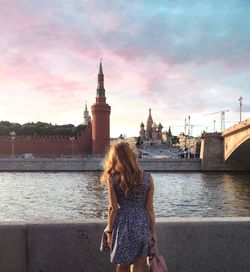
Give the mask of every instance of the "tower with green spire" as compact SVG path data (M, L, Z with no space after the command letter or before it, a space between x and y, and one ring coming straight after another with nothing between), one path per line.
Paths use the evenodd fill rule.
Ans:
M92 153L98 155L104 154L109 147L110 143L110 116L111 108L106 102L105 90L104 85L104 77L102 65L102 62L100 62L98 76L96 96L96 103L91 106L92 120Z
M98 80L97 85L96 98L96 102L99 103L106 103L105 91L104 84L104 77L102 65L102 63L101 61L99 65Z

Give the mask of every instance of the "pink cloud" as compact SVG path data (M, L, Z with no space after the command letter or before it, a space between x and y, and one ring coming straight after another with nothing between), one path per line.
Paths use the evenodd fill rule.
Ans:
M121 129L119 119L131 130L138 131L137 124L146 118L149 105L154 109L155 118L167 122L181 120L191 112L202 112L206 108L213 110L232 104L231 97L242 91L246 97L248 93L249 60L247 61L246 49L249 44L245 35L245 43L240 32L236 37L242 42L238 44L230 38L231 28L227 32L222 29L218 31L203 23L203 19L199 21L199 25L192 24L193 20L184 25L183 20L189 21L190 15L179 9L180 17L173 17L172 11L158 14L156 7L147 8L139 3L130 10L130 5L119 1L108 7L106 1L77 1L73 4L63 0L58 2L44 1L39 2L29 1L6 1L2 0L0 4L1 12L0 17L1 33L0 48L0 91L7 100L8 88L27 95L26 100L32 98L44 104L39 108L48 118L52 117L61 119L81 115L81 105L86 98L91 105L94 101L99 58L103 58L107 101L111 104L113 125ZM33 105L31 101L20 100L27 106L31 105L35 113L39 104ZM235 21L231 22L232 16L229 16L228 26L240 25ZM125 114L130 121L123 120ZM130 113L124 114L130 106ZM27 115L30 115L31 109L27 109ZM61 113L66 107L68 112ZM219 27L223 23L218 21ZM209 30L205 34L204 29ZM9 110L6 106L5 111Z

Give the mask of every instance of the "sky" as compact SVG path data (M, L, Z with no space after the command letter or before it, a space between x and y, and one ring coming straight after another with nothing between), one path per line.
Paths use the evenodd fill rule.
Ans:
M213 131L215 122L216 130L220 130L220 113L209 114L226 110L226 128L239 122L239 96L243 97L242 104L242 119L250 118L250 0L213 0L205 1L179 0L151 1L53 0L0 0L0 120L22 123L42 121L57 124L79 124L83 122L83 112L86 100L89 108L95 101L98 67L101 58L104 72L107 102L111 107L111 137L118 137L121 133L130 136L138 136L141 122L146 123L149 108L151 108L153 120L163 125L163 131L171 127L174 135L184 131L184 121L189 115L193 130L193 135L197 136L202 130Z

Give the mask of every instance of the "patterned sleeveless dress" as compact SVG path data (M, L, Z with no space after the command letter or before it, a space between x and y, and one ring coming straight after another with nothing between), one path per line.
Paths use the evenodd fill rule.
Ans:
M118 181L112 181L116 192L118 204L118 211L113 228L112 235L112 246L110 250L106 245L105 247L105 235L103 235L100 250L106 252L110 252L110 258L112 263L119 264L127 264L129 265L133 263L136 257L146 257L150 255L151 226L150 219L146 209L146 199L150 184L150 173L144 172L144 179L137 192L130 192L126 197L122 190Z

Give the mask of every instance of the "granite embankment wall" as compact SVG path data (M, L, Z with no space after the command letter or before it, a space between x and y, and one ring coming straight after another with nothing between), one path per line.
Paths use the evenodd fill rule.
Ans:
M100 241L103 230L105 226L105 221L99 220L93 220L81 222L52 222L0 223L0 272L109 272L114 271L114 266L109 263L109 256L99 251ZM249 254L250 250L250 217L245 218L179 218L157 219L157 228L160 251L167 261L170 272L245 272L249 272L250 262Z
M0 158L0 171L102 171L102 158L35 158L31 159L17 158ZM141 159L140 162L142 168L147 171L200 171L201 167L200 159Z

